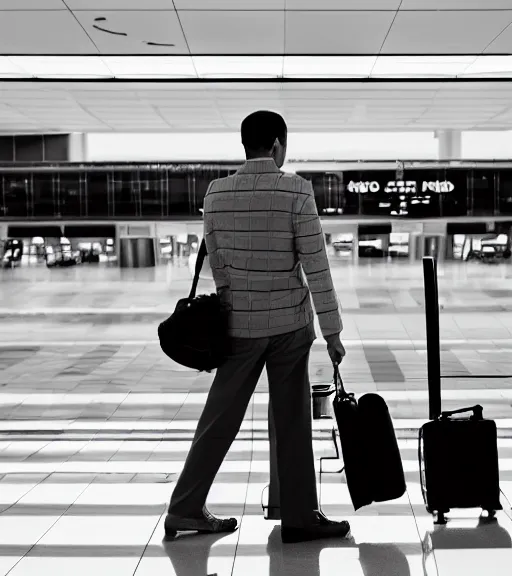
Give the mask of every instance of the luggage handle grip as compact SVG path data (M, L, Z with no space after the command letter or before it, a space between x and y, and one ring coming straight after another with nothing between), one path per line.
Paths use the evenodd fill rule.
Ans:
M336 391L336 395L341 399L350 397L351 395L345 390L339 369L339 363L333 363L334 371L334 382Z
M469 412L473 412L473 420L483 420L483 407L480 405L476 405L471 407L450 411L442 412L440 418L441 419L447 419L452 415L464 413Z

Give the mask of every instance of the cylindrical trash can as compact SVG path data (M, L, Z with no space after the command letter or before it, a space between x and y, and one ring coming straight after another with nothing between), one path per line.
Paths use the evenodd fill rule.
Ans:
M332 397L335 391L334 384L312 384L313 419L316 420L327 418L333 418Z
M154 267L156 262L155 258L154 243L152 238L121 238L120 243L120 266L123 268L141 268Z

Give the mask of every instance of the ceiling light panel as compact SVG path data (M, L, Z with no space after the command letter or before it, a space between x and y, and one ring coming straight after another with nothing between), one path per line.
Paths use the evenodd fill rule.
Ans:
M242 78L246 77L255 78L277 78L282 77L283 69L283 57L277 57L273 56L265 57L257 57L245 56L235 57L227 56L223 57L213 56L208 56L204 57L193 57L192 59L199 78Z
M29 74L37 78L105 78L112 77L112 73L99 57L69 57L65 56L55 57L27 56L13 56L9 58L15 65L24 70Z
M476 58L465 70L461 77L480 77L493 78L508 77L512 76L512 56L482 56Z
M360 77L364 78L369 76L376 61L377 57L345 57L329 56L325 57L321 56L316 57L306 56L285 56L284 62L283 74L285 78L333 78Z
M128 78L132 79L136 78L145 79L152 77L161 78L196 78L197 76L191 57L186 56L172 57L159 56L155 57L151 56L135 57L129 56L127 57L103 57L102 60L116 78Z
M23 69L14 62L13 62L11 58L3 56L0 56L0 78L18 78L29 77L31 76L27 71Z
M392 57L380 56L377 60L371 73L371 77L384 77L389 78L398 77L403 78L426 77L450 77L454 78L461 74L475 61L475 57L471 56L427 57L418 57L414 56L406 57Z

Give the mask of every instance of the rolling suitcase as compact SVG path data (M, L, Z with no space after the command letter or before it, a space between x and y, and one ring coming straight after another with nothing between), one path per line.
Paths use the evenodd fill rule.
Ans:
M399 498L406 492L405 477L400 453L388 407L382 397L373 393L364 394L357 402L353 393L346 393L337 365L335 366L334 375L336 395L332 404L339 433L346 479L352 502L355 510L375 502L382 502Z
M499 465L497 443L497 429L494 421L484 419L482 406L478 405L449 412L441 412L441 382L439 316L437 266L434 258L428 257L423 259L426 319L428 371L429 405L430 421L421 427L419 434L418 456L420 469L420 482L424 501L428 512L435 515L437 524L446 524L445 514L452 508L475 508L482 507L492 518L497 510L503 510L500 502ZM466 417L453 417L458 414L466 414Z
M490 517L494 516L496 510L501 510L497 440L497 430L495 422L483 418L483 408L479 406L441 413L440 417L423 425L419 434L419 456L421 489L428 513L437 514L437 523L442 524L446 523L445 515L452 508L481 508L487 511ZM471 413L471 417L453 418L457 414Z

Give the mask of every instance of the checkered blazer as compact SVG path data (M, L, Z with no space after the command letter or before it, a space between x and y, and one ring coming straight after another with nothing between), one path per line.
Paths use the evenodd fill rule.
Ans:
M230 305L229 335L241 338L257 338L274 336L298 330L308 325L314 318L310 294L313 299L323 336L338 333L343 329L337 297L334 289L327 257L324 238L311 184L297 175L284 173L278 169L273 159L248 160L234 175L213 181L209 186L204 203L204 224L206 244L214 280L222 301Z

